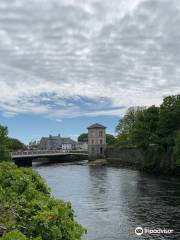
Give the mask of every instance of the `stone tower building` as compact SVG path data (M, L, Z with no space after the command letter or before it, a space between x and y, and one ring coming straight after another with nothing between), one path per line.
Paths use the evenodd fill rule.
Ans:
M88 152L89 160L95 160L100 158L104 158L105 157L106 141L106 127L100 124L96 123L88 127Z

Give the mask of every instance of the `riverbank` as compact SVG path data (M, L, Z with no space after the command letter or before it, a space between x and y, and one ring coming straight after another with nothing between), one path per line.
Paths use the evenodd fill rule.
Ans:
M105 159L96 159L98 160L89 161L88 164L90 166L103 166L108 165L108 161Z
M13 164L4 162L0 164L0 203L1 201L0 210L0 239L5 240L12 240L16 239L21 240L59 240L63 239L64 240L75 239L80 240L85 231L85 230L81 225L77 223L74 217L74 213L70 203L50 197L50 190L46 185L44 181L38 173L30 168L19 168Z
M116 166L125 167L142 171L150 173L150 174L175 176L180 177L180 166L176 165L176 163L175 158L171 152L166 152L162 150L159 146L152 146L147 150L143 152L135 148L124 149L108 148L106 152L106 156L107 164Z

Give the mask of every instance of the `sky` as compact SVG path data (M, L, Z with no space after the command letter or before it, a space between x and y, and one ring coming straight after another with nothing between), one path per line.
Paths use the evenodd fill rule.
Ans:
M106 125L108 133L113 133L118 121L130 106L142 106L159 105L165 96L180 93L180 0L174 0L47 0L0 0L0 124L8 126L10 136L15 137L26 143L50 134L55 135L69 136L76 139L79 134L86 131L86 127L97 122Z

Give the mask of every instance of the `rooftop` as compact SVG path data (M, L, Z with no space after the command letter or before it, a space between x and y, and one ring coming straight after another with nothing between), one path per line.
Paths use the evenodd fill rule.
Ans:
M71 143L69 142L73 143L76 143L76 141L75 141L69 137L61 137L60 135L56 136L49 135L51 136L47 137L42 137L41 140L50 141L58 141L59 143L59 141L63 143Z
M92 125L87 128L88 129L92 129L96 128L105 129L106 127L98 123L96 123Z

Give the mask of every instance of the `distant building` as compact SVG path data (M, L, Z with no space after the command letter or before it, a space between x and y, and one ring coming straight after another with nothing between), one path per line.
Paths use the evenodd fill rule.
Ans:
M28 145L27 148L30 150L35 150L39 149L40 142L35 140L31 140Z
M78 142L77 145L77 149L84 151L87 151L88 149L88 142Z
M50 136L48 137L42 137L40 141L40 149L45 150L73 150L77 148L77 142L73 140L70 138L65 138L60 136L60 134L57 136L48 135Z
M94 160L100 158L104 158L105 154L106 144L106 127L100 124L96 123L88 127L88 150L89 160Z

